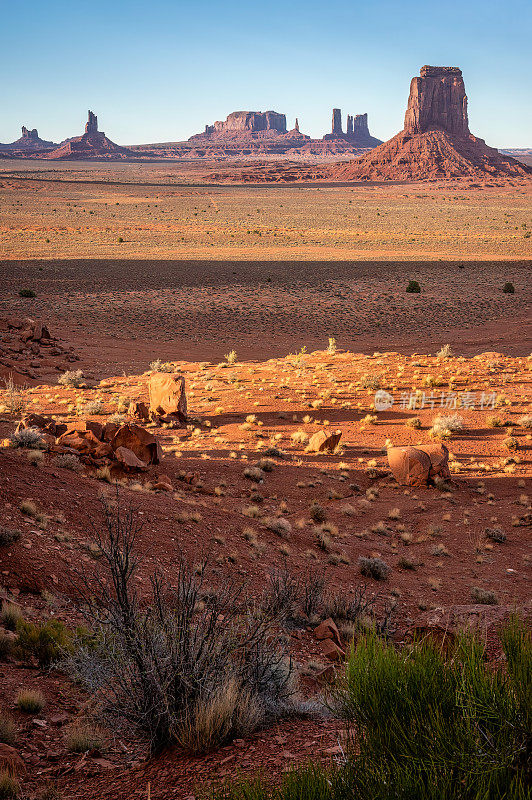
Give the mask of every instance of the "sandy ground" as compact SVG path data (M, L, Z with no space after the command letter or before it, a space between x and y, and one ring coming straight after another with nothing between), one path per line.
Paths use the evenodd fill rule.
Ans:
M399 642L427 610L472 604L472 586L495 592L499 603L489 613L528 608L530 593L530 513L532 433L522 418L531 413L530 260L531 199L527 191L423 186L254 189L89 185L95 178L164 181L164 172L131 171L128 167L53 165L53 174L72 184L0 179L0 314L44 318L53 334L78 354L87 385L77 390L57 386L58 372L20 348L18 367L34 357L32 388L25 391L27 409L70 421L87 417L82 408L95 399L103 404L95 420L104 422L128 399L147 399L148 365L154 357L171 361L186 377L189 408L199 422L187 430L153 426L165 452L162 464L136 475L123 475L123 492L146 522L138 544L142 561L138 587L144 592L154 566L171 580L180 549L194 562L207 549L217 581L242 580L251 596L261 593L270 570L284 564L297 578L311 568L325 571L328 590L351 594L364 582L378 609L393 601ZM274 777L309 758L331 758L342 734L339 720L286 721L198 760L173 751L146 762L146 744L135 735L109 734L103 756L69 754L64 741L64 727L87 712L88 697L60 674L40 672L34 665L13 659L0 663L0 706L14 717L18 730L17 747L27 765L23 791L34 800L49 780L58 781L64 800L134 798L192 800L209 781L262 770ZM21 530L21 541L0 549L0 598L19 603L28 620L56 616L73 625L76 618L69 584L74 566L94 570L89 523L100 521L99 495L113 491L87 464L80 475L58 466L52 453L33 465L24 451L0 447L0 525ZM464 424L448 441L455 484L452 491L398 487L386 471L386 446L427 442L435 414L457 412ZM298 668L323 658L310 625L287 633ZM19 687L40 688L48 703L36 722L13 708ZM331 455L306 453L304 438L322 429L342 431L341 450ZM243 473L272 444L284 453L256 485ZM392 569L387 581L361 579L358 557L379 555ZM313 501L323 505L330 528L325 541L308 515ZM374 413L375 384L394 394L393 408ZM282 540L267 525L278 515L290 521L291 536ZM47 521L42 526L19 509L22 500L32 499ZM0 415L0 438L9 437L19 417L4 410ZM425 394L424 407L407 408L401 399ZM174 490L153 491L155 480L165 474ZM409 279L420 281L422 294L404 293ZM445 360L434 355L447 342L456 354ZM488 531L500 527L507 541L493 541ZM337 353L325 353L328 336L336 337ZM36 299L20 298L19 288L33 288ZM223 364L224 354L236 350L236 364ZM502 293L505 280L514 283L515 294ZM189 485L182 476L193 473L198 479ZM418 415L420 428L406 424Z

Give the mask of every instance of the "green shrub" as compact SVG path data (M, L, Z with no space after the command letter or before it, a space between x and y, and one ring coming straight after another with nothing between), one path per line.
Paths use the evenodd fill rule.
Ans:
M23 655L36 657L40 667L47 667L51 665L72 649L72 634L61 621L54 619L40 624L22 621L17 626L18 637L16 645Z
M503 287L503 292L506 293L515 293L515 289L512 283L510 282L506 282Z
M37 297L36 292L30 289L20 289L19 292L19 296L23 298L33 298Z
M436 644L426 640L403 650L384 642L371 632L352 647L344 675L331 690L331 706L347 723L355 747L347 746L345 759L329 768L313 765L297 769L283 777L280 787L273 788L259 779L228 784L213 791L211 797L220 800L427 800L529 800L531 796L530 777L532 736L532 645L530 633L518 619L513 619L501 631L501 640L506 659L506 669L486 664L484 646L471 636L461 636L453 652L446 656Z
M415 280L410 280L407 286L406 291L408 293L419 293L421 292L421 288L419 283Z

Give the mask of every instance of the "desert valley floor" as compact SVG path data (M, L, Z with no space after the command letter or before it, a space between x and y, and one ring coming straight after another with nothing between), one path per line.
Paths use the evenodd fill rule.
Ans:
M0 163L0 377L15 384L0 390L0 530L20 530L19 540L0 546L0 600L17 606L28 621L56 618L74 626L79 620L70 585L74 566L91 576L99 562L91 531L101 518L99 496L113 496L115 482L141 518L139 590L144 593L155 566L171 584L179 552L198 565L208 553L213 583L243 582L251 596L260 596L272 570L281 569L300 579L312 571L324 576L327 594L354 597L363 585L379 621L389 612L396 642L445 620L479 622L496 659L493 626L515 609L530 618L530 541L532 473L532 340L531 336L532 182L501 186L462 182L252 185L213 184L207 166L9 162ZM0 706L15 720L17 749L28 767L22 779L27 798L39 798L51 781L65 799L136 798L199 800L208 782L261 771L273 778L309 758L330 759L340 752L343 725L336 719L287 719L201 758L173 750L148 760L145 742L130 731L106 732L101 750L79 755L65 747L66 730L93 711L93 699L58 672L45 670L15 654L0 660ZM55 417L57 423L106 422L117 413L126 419L130 402L147 402L150 372L170 363L185 376L190 425L179 428L152 422L145 427L160 440L164 456L159 464L134 473L81 461L78 469L66 468L56 454L11 447L10 438L23 412ZM445 433L453 482L443 487L404 488L391 479L385 453L389 446L431 442L436 415L459 415L460 423ZM317 676L328 664L309 621L284 631L307 699L323 689ZM41 691L47 703L36 718L17 710L14 700L21 685ZM335 453L308 451L308 439L321 430L343 434ZM391 569L386 581L360 575L359 557L382 558ZM20 338L26 316L45 324L54 340ZM382 388L394 398L390 409L374 410L375 392ZM65 370L83 370L78 387L57 384ZM347 620L337 619L345 645L353 632ZM420 283L421 293L405 293L410 280ZM490 594L493 604L477 600Z

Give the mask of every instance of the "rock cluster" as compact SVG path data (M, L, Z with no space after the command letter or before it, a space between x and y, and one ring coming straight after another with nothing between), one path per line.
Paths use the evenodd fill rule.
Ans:
M26 126L22 126L22 136L15 141L9 144L0 144L0 150L11 151L15 154L19 151L25 155L43 150L52 149L57 146L53 142L43 140L38 136L38 132L36 128L29 130Z
M70 454L80 458L83 463L94 466L109 466L114 462L126 469L144 469L149 465L158 464L162 458L162 449L156 437L144 428L134 423L118 424L111 422L104 424L91 420L68 423L58 423L51 417L46 417L36 414L31 414L19 422L16 432L29 428L39 430L45 445L50 452L58 454Z
M368 117L367 113L357 115L353 116L348 114L347 119L347 132L343 133L342 120L342 114L341 109L335 108L332 113L332 128L330 134L326 134L323 138L324 141L337 140L347 140L359 148L371 148L382 144L382 140L377 139L370 134L368 124Z
M47 326L42 322L27 318L0 317L0 377L12 376L15 383L22 384L27 378L34 379L41 377L46 372L64 371L70 363L78 360L78 356L74 352L72 347L64 347L58 340L51 336Z

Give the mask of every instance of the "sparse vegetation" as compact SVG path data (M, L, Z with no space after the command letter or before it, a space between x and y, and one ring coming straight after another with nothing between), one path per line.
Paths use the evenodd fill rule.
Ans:
M97 634L93 647L79 647L70 659L70 671L91 691L97 691L109 715L142 729L155 749L176 742L198 751L220 745L247 729L287 712L291 705L293 690L293 670L275 633L270 616L257 615L243 598L241 588L227 585L209 593L207 602L199 603L205 592L206 569L192 570L183 559L178 563L172 582L175 589L163 586L157 574L152 577L152 597L149 606L141 609L135 586L137 566L135 546L140 524L133 510L104 506L104 528L96 533L96 542L103 553L99 563L108 582L101 582L97 598L91 590L84 599L83 607Z
M391 570L389 566L385 561L378 557L360 557L358 561L359 572L366 577L370 577L376 580L386 580Z
M504 283L502 291L505 293L509 293L514 294L515 290L514 285L510 282L506 282Z
M75 388L79 388L83 382L84 378L83 372L80 368L80 370L76 370L66 371L59 376L58 380L58 384L66 387Z
M28 427L30 428L24 428L12 434L10 438L11 446L15 448L27 448L34 449L40 447L44 447L44 441L41 432L36 428Z
M79 458L73 454L67 453L62 454L58 454L54 459L54 463L56 467L70 470L77 473L81 472L83 470L83 466L81 463Z
M22 534L20 530L12 529L7 528L3 526L0 526L0 546L7 546L16 542L20 540Z
M16 800L20 795L21 788L18 780L5 769L0 769L0 800Z
M419 293L421 292L421 288L419 283L415 280L409 280L406 290L407 293Z
M14 383L13 377L11 374L4 382L4 389L3 394L7 411L11 414L17 414L22 415L26 409L27 403L26 393L24 388Z
M16 707L22 712L35 715L41 712L45 705L45 701L44 697L40 691L22 690L18 694L16 700Z
M497 605L498 601L496 593L490 590L483 589L478 587L472 587L470 592L471 598L475 603L489 605Z
M465 635L459 639L450 658L429 640L402 649L384 642L371 632L360 638L351 650L345 674L332 690L331 703L353 733L340 759L328 766L311 764L287 773L278 788L260 779L230 783L212 792L213 800L342 800L355 797L359 800L382 800L420 798L431 800L476 800L485 799L524 800L530 796L528 781L530 765L530 700L532 665L532 646L529 632L523 624L514 619L500 632L508 670L493 669L485 661L484 648L480 641Z
M35 296L37 296L35 291L31 289L20 289L18 295L22 298L27 298L32 299L37 297Z

